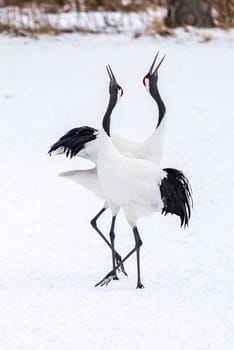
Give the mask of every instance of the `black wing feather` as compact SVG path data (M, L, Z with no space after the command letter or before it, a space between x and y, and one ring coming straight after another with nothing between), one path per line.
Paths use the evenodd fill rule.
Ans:
M180 217L181 222L181 226L187 227L191 214L191 210L193 203L192 196L192 192L190 184L188 180L182 172L176 169L171 168L162 169L167 173L167 177L163 178L160 185L160 191L164 206L162 210L162 214L166 215L169 213L174 214Z
M66 157L70 157L71 158L77 155L84 147L87 143L96 139L97 135L97 129L87 126L83 126L81 127L72 129L69 131L63 136L55 143L52 145L48 153L51 155L51 153L59 149L59 148L63 148L63 153L65 153Z

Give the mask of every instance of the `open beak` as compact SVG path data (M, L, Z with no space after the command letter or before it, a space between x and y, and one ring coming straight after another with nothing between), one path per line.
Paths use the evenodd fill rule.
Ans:
M118 90L120 90L120 96L124 95L123 94L123 90L119 84L118 84L116 79L111 68L109 64L106 67L108 75L109 75L110 80L110 84L113 86L117 86Z
M117 83L117 82L112 70L109 64L106 66L106 67L108 75L109 75L111 82L115 83L116 85Z
M163 61L165 57L165 54L163 57L160 61L155 68L154 68L157 58L159 54L159 51L158 51L155 57L151 66L148 74L153 75L155 75Z

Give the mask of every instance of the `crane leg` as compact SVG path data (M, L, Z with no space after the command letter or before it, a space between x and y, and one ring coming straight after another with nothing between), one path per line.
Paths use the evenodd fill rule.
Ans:
M137 287L135 288L144 288L144 287L141 282L140 269L140 248L142 245L142 241L139 234L137 227L135 226L133 229L134 236L135 240L136 247L137 261Z
M116 218L116 216L113 216L112 219L111 227L110 232L110 238L112 253L112 265L114 273L115 274L113 278L114 280L118 280L118 279L115 268L116 266L115 248L114 244L115 236L114 230Z
M110 248L112 251L112 255L113 257L113 252L112 245L97 226L97 221L101 215L105 212L107 208L102 208L97 214L90 222L91 225L94 229L101 237ZM119 269L127 276L124 266L122 262L122 259L120 255L117 251L114 250L114 256L116 261L116 265L119 267L115 270ZM113 228L114 230L114 225ZM112 220L113 222L113 219ZM114 223L115 225L115 222Z
M130 256L136 252L137 254L137 275L138 273L137 287L135 288L144 288L144 287L141 282L140 273L140 248L142 245L142 241L139 234L137 227L135 226L133 229L134 236L135 240L135 248L134 248L122 259L122 263L124 263ZM95 285L95 287L109 284L110 281L114 279L115 274L114 274L117 269L119 268L120 264L118 263L113 270L108 273L102 280Z

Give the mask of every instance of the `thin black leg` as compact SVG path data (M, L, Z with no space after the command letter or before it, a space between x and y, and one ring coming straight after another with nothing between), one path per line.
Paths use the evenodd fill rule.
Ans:
M97 214L90 222L91 225L95 230L102 238L105 242L111 249L112 250L112 245L97 226L97 221L100 216L104 213L107 208L102 208ZM127 274L124 268L120 254L114 250L114 256L116 260L117 268L118 269L120 268L123 273L127 276ZM113 223L113 217L112 219L112 225ZM113 252L112 251L112 256L113 256ZM114 223L115 225L115 221L114 219ZM114 230L114 225L113 228ZM115 270L116 272L116 269Z
M135 288L144 288L144 287L141 282L140 269L140 248L142 245L142 241L139 234L137 227L134 227L133 230L135 241L136 246L137 260L137 287Z
M144 288L144 287L141 282L140 275L140 248L142 245L142 241L136 226L135 228L134 226L133 230L135 241L135 248L130 251L122 260L122 263L124 263L130 256L136 252L137 252L137 267L138 277L137 288ZM95 287L100 286L107 285L112 279L113 281L114 273L119 267L120 265L120 263L118 263L113 270L108 273L100 282L95 285Z
M115 226L116 216L113 216L112 219L111 227L110 232L110 237L112 252L112 264L113 270L115 274L115 275L113 279L116 280L118 279L115 269L116 265L115 248L114 244L115 238L114 228Z
M95 230L102 238L111 249L111 244L109 242L97 226L97 219L105 212L106 208L102 208L97 214L90 222L91 225Z

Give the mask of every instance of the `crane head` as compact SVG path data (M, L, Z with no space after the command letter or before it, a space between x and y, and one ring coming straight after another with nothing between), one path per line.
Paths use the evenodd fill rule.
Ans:
M117 83L117 81L109 64L106 67L108 75L109 75L110 80L109 87L109 91L110 95L116 95L118 101L123 94L123 90L121 86Z
M143 79L143 83L148 92L149 90L150 92L150 86L152 86L152 84L157 84L158 78L158 70L163 61L165 57L165 54L163 57L160 61L156 66L155 68L155 65L156 61L159 54L159 52L158 51L155 57L148 73L147 73Z

